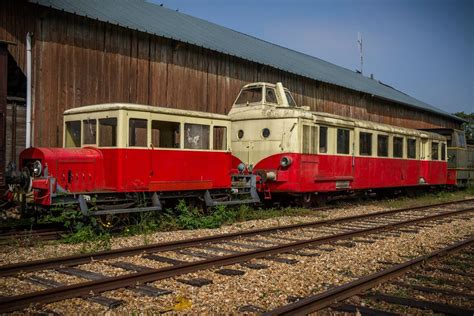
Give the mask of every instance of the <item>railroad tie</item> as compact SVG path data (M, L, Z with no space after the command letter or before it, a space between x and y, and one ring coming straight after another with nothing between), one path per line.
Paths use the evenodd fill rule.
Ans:
M56 270L62 273L79 277L90 280L98 280L103 279L109 277L99 273L93 272L71 267L66 268L61 268ZM138 285L129 289L141 295L148 296L157 297L163 295L173 293L169 290L157 288L146 284L144 285Z
M370 308L361 306L358 306L350 304L339 304L335 305L331 305L330 308L338 312L351 313L367 316L396 316L400 314L398 314Z
M100 295L91 296L84 298L87 300L104 306L110 309L116 308L124 303L122 300L115 299L107 297ZM63 286L67 284L62 283L52 280L36 276L32 275L34 276L29 276L23 279L32 283L40 285L47 288L51 288Z
M382 301L388 303L407 306L422 309L432 310L433 312L438 313L473 316L474 310L470 309L466 309L451 305L438 303L434 302L401 297L381 294L368 294L368 295L361 296L366 299L370 299L378 301Z

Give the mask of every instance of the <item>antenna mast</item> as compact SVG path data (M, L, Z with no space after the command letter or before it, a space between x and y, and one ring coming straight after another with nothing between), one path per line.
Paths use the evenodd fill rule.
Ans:
M362 35L359 31L358 33L358 39L357 41L359 45L360 59L360 73L363 74L363 46Z

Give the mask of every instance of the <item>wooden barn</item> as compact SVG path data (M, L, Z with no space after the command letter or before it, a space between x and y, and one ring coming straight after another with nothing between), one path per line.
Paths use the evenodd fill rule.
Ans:
M228 112L240 88L247 83L259 81L275 82L280 81L294 93L298 104L308 106L312 109L366 120L413 128L460 127L462 120L407 95L385 84L352 71L309 56L143 0L2 0L0 6L0 179L7 162L16 159L25 142L27 90L31 85L31 146L62 146L62 114L64 110L84 105L118 101L221 113ZM27 36L31 39L31 75L27 75Z

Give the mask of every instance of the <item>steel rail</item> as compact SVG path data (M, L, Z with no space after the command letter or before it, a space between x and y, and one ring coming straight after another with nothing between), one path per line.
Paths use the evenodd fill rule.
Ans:
M183 274L190 273L214 267L241 263L253 259L293 251L307 247L333 242L344 239L370 234L381 231L393 230L400 227L413 225L417 223L468 213L474 211L474 207L470 207L465 209L443 213L375 227L348 232L276 246L230 255L216 257L204 260L167 267L113 277L108 277L103 279L49 289L17 296L0 298L0 313L10 312L27 307L32 304L45 304L76 297L85 297L103 292L152 282L172 277Z
M170 251L182 248L196 246L211 242L222 241L238 238L270 233L274 232L285 231L303 228L325 226L323 225L342 223L362 219L382 216L391 214L407 212L420 210L449 205L472 202L474 199L466 199L407 208L403 208L372 213L338 218L319 221L258 229L225 234L220 234L191 239L131 247L117 249L86 254L80 254L61 257L38 260L27 262L17 263L0 266L0 277L10 276L20 273L30 272L48 269L85 264L95 261L105 260L120 257L132 256L147 253L153 253L166 251Z
M333 304L344 300L360 293L365 290L372 288L390 279L397 277L418 266L442 256L459 250L474 244L474 236L442 249L438 250L427 255L421 256L406 262L375 273L370 275L342 285L321 293L300 300L294 303L283 306L264 314L265 315L305 315L328 307Z

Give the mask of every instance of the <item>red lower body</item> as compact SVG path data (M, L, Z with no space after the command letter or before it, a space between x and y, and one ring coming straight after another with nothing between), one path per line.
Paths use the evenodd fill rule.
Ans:
M438 185L447 184L448 180L447 162L443 161L427 161L400 159L327 155L287 154L277 154L260 161L254 168L255 172L274 171L276 175L276 180L268 180L263 187L271 192L327 192L339 190L357 190L414 186L423 185ZM292 161L291 165L285 168L280 166L280 160L282 156L290 157Z

